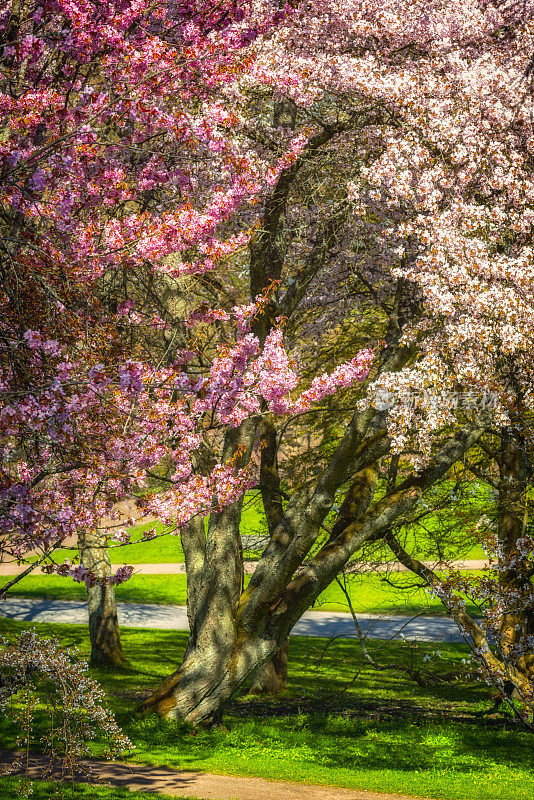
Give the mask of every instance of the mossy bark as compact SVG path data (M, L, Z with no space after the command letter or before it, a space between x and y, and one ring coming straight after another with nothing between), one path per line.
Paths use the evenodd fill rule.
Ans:
M214 635L212 645L200 644L189 650L181 667L164 681L157 690L143 705L144 710L153 711L164 717L171 719L181 719L195 725L216 723L220 721L224 706L249 677L270 657L276 648L276 643L260 639L236 639L231 647L220 648Z

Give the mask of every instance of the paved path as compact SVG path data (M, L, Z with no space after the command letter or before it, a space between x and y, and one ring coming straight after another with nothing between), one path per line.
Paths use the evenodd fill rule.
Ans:
M252 777L221 775L178 770L134 764L123 764L101 761L88 761L83 763L92 769L91 783L102 782L117 787L122 787L148 794L159 793L175 797L195 797L204 800L265 800L415 800L415 798L402 795L380 794L373 792L315 785L307 785L281 781L273 781ZM30 777L37 780L48 765L48 759L33 755L30 759ZM0 751L0 766L11 761L12 755L9 751ZM88 782L81 777L79 782Z
M141 563L132 565L134 569L134 574L185 574L185 563ZM399 572L408 571L405 566L397 562L382 564L371 564L356 562L353 572L381 572L390 571ZM458 570L480 570L489 566L486 560L453 561L450 566ZM0 576L16 575L26 569L27 565L18 565L14 563L1 563L0 568ZM257 563L253 561L244 561L244 567L245 573L252 574ZM436 568L435 562L423 562L429 567ZM31 574L35 575L42 574L40 568L36 568ZM127 556L124 563L128 563Z
M403 635L404 639L423 641L463 641L456 625L449 618L420 616L415 618L400 615L388 617L370 614L359 614L358 619L362 632L371 638L388 639ZM0 616L12 619L39 622L81 624L87 624L87 606L85 602L56 600L41 598L10 597L0 602ZM117 603L120 626L180 630L188 630L188 624L185 606L128 603ZM338 612L307 611L291 630L291 635L314 637L352 637L356 635L351 614Z

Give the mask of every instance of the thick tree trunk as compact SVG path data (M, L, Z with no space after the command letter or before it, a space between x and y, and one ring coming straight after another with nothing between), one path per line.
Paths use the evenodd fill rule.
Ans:
M211 646L200 645L189 648L184 661L180 668L166 679L157 690L143 705L144 710L154 711L160 715L172 719L181 719L194 724L208 724L220 721L222 708L253 672L257 670L272 654L276 649L276 643L269 640L236 638L232 647L219 647L215 631Z
M274 654L255 674L253 678L250 693L276 696L284 693L287 688L288 664L288 650L289 640L287 639L283 645Z
M204 566L206 545L206 536L203 517L199 517L192 520L181 529L181 541L185 561L187 585L187 612L190 629L194 627L197 607L202 585L202 574Z
M264 511L270 536L274 535L283 518L283 511L281 483L278 467L278 442L277 431L270 420L264 419L262 423L262 431L261 438L262 444L260 468L260 481ZM254 675L250 691L251 693L275 696L282 694L286 689L288 669L288 639L284 644Z
M163 682L141 707L172 719L183 719L194 724L218 721L225 705L238 689L283 646L293 625L339 572L363 542L389 529L397 519L415 506L425 487L441 479L455 461L480 438L483 428L462 429L437 452L430 465L387 495L374 501L379 472L375 456L383 455L383 432L372 433L360 470L355 470L360 450L355 452L354 441L362 426L350 426L338 447L330 465L321 476L314 492L289 502L282 519L262 556L246 589L242 585L242 557L239 535L242 500L210 515L204 561L189 644L182 665ZM346 520L337 536L323 545L315 555L304 561L320 532L337 488L352 465L355 473L351 495L352 518ZM243 425L226 436L226 449L230 456L244 441L250 440L250 430ZM371 454L375 457L369 467L364 464Z
M114 587L107 582L103 581L97 583L93 586L87 588L87 595L91 649L90 663L94 666L105 667L109 669L120 668L126 668L130 666L122 649L118 622ZM79 545L81 561L84 566L98 577L102 579L111 575L111 565L107 548L102 534L98 532L91 532L79 535Z
M235 502L210 514L207 536L200 520L191 523L181 534L188 575L188 614L191 631L184 660L180 668L167 679L144 705L144 709L152 709L169 718L180 718L196 723L215 721L220 718L224 705L249 674L263 663L265 644L260 641L251 642L237 624L236 610L243 588L243 557L239 529L243 501L242 497ZM254 420L246 420L242 425L227 432L223 445L222 460L227 461L238 453L242 454L241 464L248 462L257 425ZM272 645L269 655L277 648Z

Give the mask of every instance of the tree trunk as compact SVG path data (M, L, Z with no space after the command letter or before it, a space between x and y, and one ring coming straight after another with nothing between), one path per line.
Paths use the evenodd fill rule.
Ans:
M181 529L181 541L184 554L187 585L187 615L191 631L195 625L196 612L202 584L202 574L204 566L206 545L206 536L203 517L193 519Z
M269 640L236 638L231 648L219 648L216 633L214 632L211 646L199 645L189 648L182 666L164 681L157 690L142 706L143 710L153 711L170 719L180 719L193 724L209 724L220 721L222 709L233 695L247 679L254 672L269 658L276 649L276 643Z
M501 447L497 458L500 476L497 505L497 527L500 546L506 567L500 572L499 580L504 594L516 599L514 604L503 613L499 632L502 655L506 663L514 663L516 668L527 680L532 681L534 677L534 653L531 647L518 657L516 651L524 637L531 635L534 627L534 615L531 601L532 585L529 560L522 555L520 545L525 532L528 520L527 507L527 492L532 468L528 462L525 441L513 428L512 431L503 430L501 434Z
M130 666L122 649L118 622L114 587L105 580L87 588L87 595L91 649L90 664L94 666L105 667L109 669L120 668L126 668ZM104 535L100 532L91 532L79 535L79 548L82 565L100 578L111 576L111 565Z
M314 492L291 500L276 531L270 540L246 588L242 589L242 555L239 536L242 499L210 515L204 559L190 640L181 666L162 683L141 708L171 719L182 719L194 724L218 721L225 705L241 686L283 646L294 624L341 570L363 542L389 529L398 518L413 509L427 486L440 480L454 462L480 438L483 427L462 429L437 452L432 462L418 474L406 480L388 495L374 500L379 473L377 460L368 466L364 462L372 455L382 455L383 432L371 433L361 468L356 470L360 450L354 455L353 437L359 436L359 427L350 426L338 447L330 465L321 476ZM327 542L310 559L303 561L320 534L324 520L332 504L335 490L352 464L354 472L351 506L354 518L346 521L336 538ZM227 434L226 449L230 456L243 441L250 440L250 431L243 425Z
M243 502L242 497L220 510L213 509L210 515L206 536L202 520L191 522L182 532L182 540L188 573L188 615L191 631L185 656L181 667L167 678L143 706L170 718L181 718L194 723L219 721L225 703L248 676L266 660L263 654L266 645L258 639L252 644L251 639L237 623L236 611L243 588L243 555L239 531ZM255 420L250 419L225 434L221 460L226 461L240 453L240 464L248 463L257 425ZM269 656L277 649L275 644L269 649Z
M250 690L251 694L260 694L272 696L276 696L284 693L287 687L288 665L288 650L289 640L287 639L280 649L276 651L272 657L255 673Z

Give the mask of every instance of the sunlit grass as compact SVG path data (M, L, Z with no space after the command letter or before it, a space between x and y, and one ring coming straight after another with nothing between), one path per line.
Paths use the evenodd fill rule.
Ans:
M397 573L385 579L381 574L353 576L348 582L352 604L358 613L398 614L426 614L437 615L446 613L441 603L422 589L414 587L414 577L407 573ZM116 588L117 601L123 602L185 605L186 601L186 575L134 575L125 583ZM86 596L85 586L62 577L37 575L27 577L12 589L9 594L30 597L46 597L65 600L83 600ZM318 597L314 608L325 611L349 611L346 599L338 584L334 582ZM477 614L477 609L468 604L468 611ZM1 587L10 578L0 578ZM246 584L250 576L245 576Z
M363 662L358 642L338 639L329 646L325 640L297 638L291 640L289 657L290 673L287 696L276 701L241 696L226 712L222 729L193 730L188 726L134 713L136 706L149 690L178 665L188 637L184 632L124 629L123 645L137 672L112 674L101 671L93 672L104 685L123 728L137 746L136 754L147 763L205 771L243 774L308 783L319 783L449 800L531 800L534 795L534 735L518 729L510 716L506 721L473 718L472 713L491 705L490 693L485 684L454 682L422 688L401 672L378 672ZM382 664L392 660L422 664L423 656L430 655L432 669L442 673L462 669L461 660L469 654L465 645L420 643L412 646L390 642L369 642L375 656ZM83 626L35 625L40 633L57 632L68 644L78 644L82 652L88 653L87 631ZM30 625L1 620L0 627L11 632ZM4 721L1 726L4 747L12 742L13 733Z
M67 800L71 798L78 800L146 800L147 792L137 791L132 791L122 788L114 788L106 786L97 786L77 783L73 786L69 785L65 787L63 797ZM55 793L56 785L50 782L33 781L32 786L32 792L30 796L33 800L51 800L57 796ZM20 781L16 778L0 778L0 789L2 800L20 800L21 796L17 791ZM154 795L160 800L172 800L168 795ZM194 800L194 798L182 798L182 800Z

